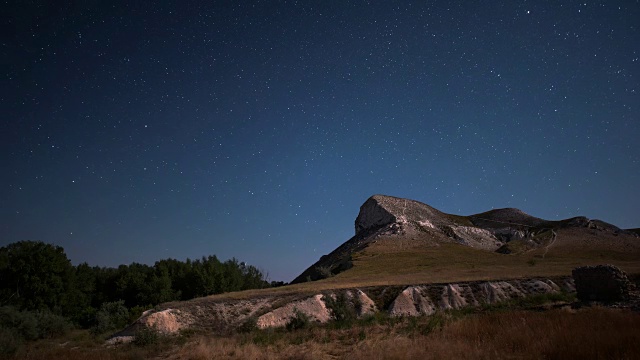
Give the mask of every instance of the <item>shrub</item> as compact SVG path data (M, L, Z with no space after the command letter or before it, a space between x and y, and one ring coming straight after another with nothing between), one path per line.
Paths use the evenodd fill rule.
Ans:
M31 312L33 311L19 311L15 308L10 306L4 306L0 308L0 354L14 354L22 346L24 342L44 338L50 338L63 335L72 327L69 321L63 317L47 311Z
M129 316L129 310L124 306L124 301L120 300L121 301L103 303L100 309L96 314L95 319L95 324L90 331L95 335L99 335L125 326L128 324Z
M308 328L310 325L310 320L308 316L304 313L298 310L299 309L294 309L294 316L290 318L286 325L286 329L289 331Z
M136 332L134 337L133 344L139 346L147 346L155 344L159 342L161 335L155 327L144 327Z
M317 266L316 269L321 279L328 278L334 276L329 266Z
M38 321L34 313L26 311L20 311L11 306L0 307L0 327L8 330L12 332L17 336L25 340L36 340L39 336Z
M13 355L21 347L24 340L21 336L14 331L8 328L0 327L0 354Z
M345 326L349 326L353 321L357 319L357 315L356 308L349 299L344 292L339 292L341 293L336 294L335 298L331 296L323 296L323 300L330 313L333 320L339 327Z
M244 321L237 329L238 332L243 333L249 333L254 331L258 329L257 325L257 321L256 318L252 317Z
M40 311L35 314L38 326L38 338L51 338L61 336L67 333L73 327L71 323L65 318L47 311Z

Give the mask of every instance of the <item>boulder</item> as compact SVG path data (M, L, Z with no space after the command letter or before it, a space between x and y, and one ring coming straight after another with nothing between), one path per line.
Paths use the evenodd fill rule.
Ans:
M572 272L575 284L578 299L582 301L623 301L628 299L631 284L624 272L615 266L611 265L598 265L596 266L588 266L575 268Z

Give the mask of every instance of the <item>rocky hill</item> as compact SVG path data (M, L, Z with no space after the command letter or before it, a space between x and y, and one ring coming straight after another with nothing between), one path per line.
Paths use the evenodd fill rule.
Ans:
M637 232L622 230L615 226L602 221L579 217L558 221L549 221L532 216L520 210L511 208L496 209L481 213L467 216L448 214L418 201L382 195L374 195L363 204L355 221L355 235L331 253L322 257L291 282L298 283L331 277L352 267L352 254L361 251L382 238L387 241L401 240L420 241L423 246L437 246L441 244L452 243L464 245L472 248L505 254L520 253L555 245L560 231L567 235L562 237L563 245L580 243L579 237L584 234L585 239L595 234L602 239L613 236L619 239L618 243L633 241L630 246L638 251L639 245Z
M296 284L275 288L216 295L180 302L162 304L147 312L135 323L109 341L127 341L140 328L151 327L168 334L187 329L198 329L219 333L254 327L264 328L285 326L299 312L320 323L330 320L331 306L341 298L361 316L375 312L385 312L393 316L428 315L438 311L495 304L533 295L575 291L572 271L575 267L607 263L618 266L640 279L640 237L637 231L623 230L602 221L579 217L558 221L543 220L512 208L498 209L467 216L447 214L417 201L375 194L363 204L355 221L355 235L332 252L324 256L294 280Z

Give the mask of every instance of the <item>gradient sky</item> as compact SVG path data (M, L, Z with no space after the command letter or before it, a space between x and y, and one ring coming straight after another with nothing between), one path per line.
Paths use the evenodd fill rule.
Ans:
M640 5L638 1L439 1L64 1L4 2L3 6L1 102L0 247L19 240L38 240L63 246L72 262L110 267L135 262L151 264L163 258L187 259L215 254L222 259L234 257L263 269L274 280L289 281L311 264L352 236L360 204L376 193L416 199L446 212L466 215L503 207L516 207L541 218L558 219L581 215L604 220L625 228L640 226Z

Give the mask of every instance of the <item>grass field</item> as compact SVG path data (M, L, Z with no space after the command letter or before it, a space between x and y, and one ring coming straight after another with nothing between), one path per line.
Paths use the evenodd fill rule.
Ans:
M383 317L364 319L347 326L325 325L291 331L281 330L258 330L226 336L211 337L204 334L194 334L160 341L145 347L126 345L116 348L106 348L96 342L92 343L79 332L67 339L42 341L31 346L16 357L20 359L90 359L94 360L129 359L358 359L548 359L640 359L640 314L625 310L596 307L574 310L569 308L541 311L497 309L472 313L444 313L428 317L398 319Z

